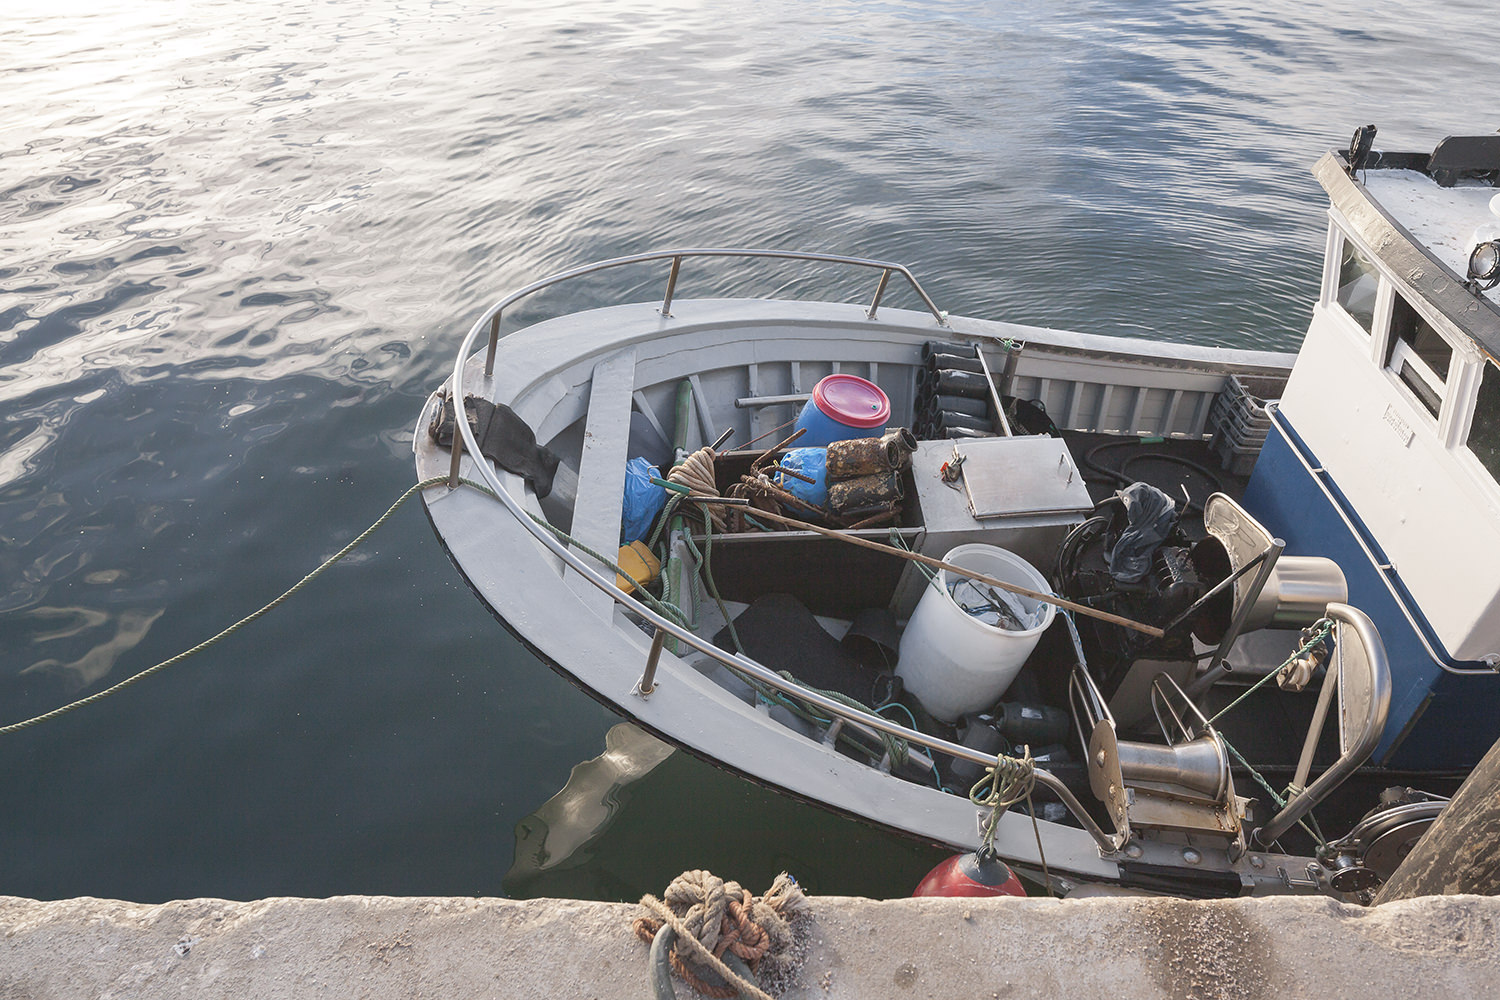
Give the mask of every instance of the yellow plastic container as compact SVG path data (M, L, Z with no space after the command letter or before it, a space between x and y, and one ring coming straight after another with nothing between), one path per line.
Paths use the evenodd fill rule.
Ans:
M626 546L620 547L616 561L619 567L644 586L648 585L656 579L660 572L660 561L643 541L637 540ZM615 586L627 594L635 589L632 583L622 575L617 574Z

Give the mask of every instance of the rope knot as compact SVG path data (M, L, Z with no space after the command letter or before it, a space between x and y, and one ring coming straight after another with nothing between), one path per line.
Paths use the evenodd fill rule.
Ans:
M784 983L798 956L792 924L809 910L806 900L794 878L782 872L763 897L757 898L736 882L726 881L705 870L688 870L673 880L660 900L647 894L640 902L645 912L633 922L638 938L650 944L665 925L677 934L670 957L673 970L694 989L707 996L726 1000L739 994L769 1000L769 994L737 975L723 960L726 952L742 960L764 981ZM710 972L727 985L717 985L703 979Z

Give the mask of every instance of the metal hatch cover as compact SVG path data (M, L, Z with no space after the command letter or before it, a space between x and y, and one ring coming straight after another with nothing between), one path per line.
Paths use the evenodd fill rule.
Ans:
M971 511L976 519L1018 515L1086 511L1093 506L1082 475L1062 439L1039 435L1035 436L986 438L955 442L954 453L960 464Z

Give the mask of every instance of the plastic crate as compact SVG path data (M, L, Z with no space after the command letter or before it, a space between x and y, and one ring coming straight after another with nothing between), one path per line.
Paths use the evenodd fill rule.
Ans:
M1237 476L1248 475L1269 432L1270 422L1266 402L1279 397L1286 381L1285 377L1265 376L1229 375L1210 407L1208 425L1212 432L1210 447L1220 458L1222 468Z

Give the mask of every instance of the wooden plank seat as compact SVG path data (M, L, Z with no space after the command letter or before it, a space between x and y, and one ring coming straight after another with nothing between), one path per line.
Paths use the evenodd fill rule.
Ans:
M602 359L593 368L571 535L576 542L612 559L619 547L636 358L634 349L624 350ZM613 599L570 568L566 573L570 585L588 608L608 621L612 618ZM612 577L613 571L600 566L600 572Z

